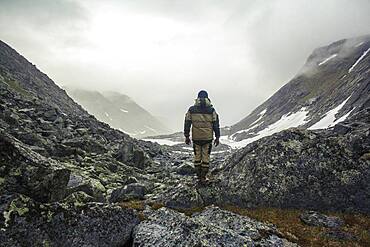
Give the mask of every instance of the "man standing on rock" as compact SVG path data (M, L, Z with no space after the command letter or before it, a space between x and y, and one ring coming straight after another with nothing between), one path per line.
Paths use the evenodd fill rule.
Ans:
M207 180L206 176L209 170L210 155L212 146L212 142L214 137L213 132L215 133L215 139L214 143L217 147L219 144L220 132L218 115L213 107L206 91L203 90L199 92L194 105L190 107L185 117L184 129L185 141L187 145L191 145L190 134L190 129L192 129L192 137L194 153L194 164L199 183L204 184Z

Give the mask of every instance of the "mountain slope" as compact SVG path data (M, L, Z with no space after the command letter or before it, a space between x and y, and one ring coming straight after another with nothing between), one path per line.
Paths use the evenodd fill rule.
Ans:
M159 146L137 140L97 120L94 116L90 115L51 80L12 48L0 41L0 229L0 238L1 246L79 246L83 245L96 246L124 246L130 239L132 229L140 222L136 212L106 203L111 193L133 181L151 184L156 180L154 176L146 175L145 168L154 162L152 158L162 152Z
M23 94L24 95L39 98L45 101L46 103L55 107L65 114L74 115L86 116L89 114L78 105L74 103L72 99L67 95L65 91L60 88L45 74L36 68L37 67L26 60L26 59L9 46L0 40L0 79L7 84L14 90Z
M94 91L90 91L79 89L71 89L67 88L68 94L86 109L90 113L94 115L98 119L108 124L113 127L121 130L133 137L137 137L138 138L146 136L168 133L170 130L156 118L130 98L128 96L118 93L109 92L101 93Z
M269 135L290 127L298 127L316 129L331 127L337 123L344 120L349 116L370 105L370 35L351 39L346 39L335 42L327 46L316 49L309 57L306 63L297 76L279 90L265 102L259 106L250 114L245 118L230 128L229 139L236 141L243 141L233 145L239 146L243 146L262 137Z

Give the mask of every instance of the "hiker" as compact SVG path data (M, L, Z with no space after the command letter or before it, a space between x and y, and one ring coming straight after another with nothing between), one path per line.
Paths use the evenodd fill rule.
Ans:
M213 131L215 134L214 146L218 146L219 144L220 132L218 115L213 107L206 91L203 90L199 92L194 105L190 107L185 117L184 130L185 142L187 145L191 145L190 134L190 129L192 129L191 137L193 142L194 156L194 164L199 183L203 184L208 181L206 177L209 170L210 155L212 147L212 142L214 138Z

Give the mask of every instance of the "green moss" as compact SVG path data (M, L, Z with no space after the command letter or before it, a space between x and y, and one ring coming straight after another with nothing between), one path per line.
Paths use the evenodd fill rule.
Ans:
M53 217L53 213L50 211L48 211L47 216L47 222L51 222L51 221Z
M19 197L21 198L18 198L12 201L10 204L7 211L6 209L3 214L5 221L5 226L7 227L11 219L11 215L14 214L18 214L18 216L23 216L30 211L26 204L29 202L29 198L22 196Z
M363 154L360 159L366 160L370 160L370 152Z
M90 182L93 188L95 188L100 191L102 192L106 192L106 188L102 185L100 181L95 179L90 179Z
M9 174L9 175L14 176L21 176L22 174L22 172L20 168L16 168L18 169L12 169Z
M43 247L50 247L51 245L49 241L48 240L44 240L42 244L43 244Z
M9 86L12 90L24 96L30 96L30 93L23 88L19 83L18 81L8 78L4 78L2 75L0 78L0 82L4 83Z

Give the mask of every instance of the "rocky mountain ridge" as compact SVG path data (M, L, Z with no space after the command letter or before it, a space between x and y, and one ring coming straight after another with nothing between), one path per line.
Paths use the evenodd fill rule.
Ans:
M131 137L140 138L148 136L169 133L170 131L167 127L151 114L126 95L114 92L101 92L78 89L66 88L69 95L86 109L91 114L95 116L99 120L108 124L112 127L120 130L130 135Z
M239 146L244 146L249 143L260 138L291 127L318 129L332 127L337 123L344 120L349 116L369 106L370 98L370 53L370 35L349 39L344 39L323 47L317 49L310 55L301 71L289 82L285 85L266 101L256 108L254 111L241 121L230 127L226 134L231 140L238 141L242 141Z

